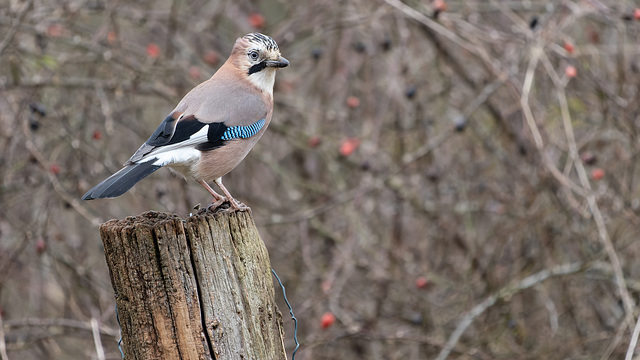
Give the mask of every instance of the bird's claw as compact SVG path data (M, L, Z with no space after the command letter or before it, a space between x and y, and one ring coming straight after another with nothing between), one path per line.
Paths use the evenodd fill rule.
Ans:
M251 208L246 205L243 203L236 201L238 200L232 199L228 202L230 202L231 206L234 210L235 211L243 212L247 211L251 211Z
M220 197L222 198L216 200L207 206L206 210L213 212L223 211L232 212L238 211L239 212L251 211L251 208L240 202L239 202L233 198L229 199L225 197ZM224 204L229 204L229 206L224 206Z
M206 211L217 212L219 208L221 210L226 210L220 207L228 201L225 197L221 197L220 199L215 200L205 208L208 210Z

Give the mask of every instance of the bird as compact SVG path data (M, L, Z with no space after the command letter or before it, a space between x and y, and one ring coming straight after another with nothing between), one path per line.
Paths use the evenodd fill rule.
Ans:
M260 33L250 33L237 39L227 60L211 77L188 92L147 140L123 166L123 168L94 187L82 196L83 200L113 198L122 195L137 183L162 167L167 167L187 178L191 178L203 186L214 198L209 207L214 209L228 201L231 208L237 211L249 210L247 206L233 198L222 182L222 177L238 166L265 132L272 118L273 110L273 89L277 70L289 66L289 61L281 55L278 45L271 37ZM220 195L209 185L209 181L216 183L225 196Z

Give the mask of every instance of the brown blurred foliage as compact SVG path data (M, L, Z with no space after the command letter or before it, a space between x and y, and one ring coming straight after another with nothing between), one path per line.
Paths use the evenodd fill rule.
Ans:
M187 216L197 202L206 205L211 197L198 185L160 170L118 199L80 202L80 195L119 168L190 88L207 78L222 64L236 38L254 30L272 35L292 65L277 74L274 121L266 135L239 168L224 179L234 196L250 206L300 323L298 359L582 359L621 358L632 353L640 278L640 187L639 150L640 18L636 3L627 0L493 1L306 0L204 1L4 0L0 5L0 204L0 359L120 359L114 301L97 227L100 222L153 209ZM285 315L288 351L293 350L293 324Z

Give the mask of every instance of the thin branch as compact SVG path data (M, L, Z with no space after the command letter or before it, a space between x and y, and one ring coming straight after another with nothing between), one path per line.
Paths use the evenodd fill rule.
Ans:
M628 349L626 355L625 360L631 360L633 357L634 353L637 343L638 338L640 334L640 318L639 316L636 322Z
M2 320L2 316L0 313L0 356L1 360L9 360L8 353L7 355L6 349L6 345L4 329L4 325Z
M536 146L541 153L545 147L540 133L529 104L529 97L532 86L536 66L540 58L542 51L541 46L535 45L532 51L524 82L520 100L524 115L534 139Z
M0 44L0 54L2 54L10 44L14 37L24 18L29 11L28 11L32 6L32 0L28 0L30 1L25 2L15 18L14 18L11 26L7 32L4 38Z
M436 359L437 360L445 360L456 345L463 334L476 318L499 300L504 299L553 277L573 274L585 270L582 262L577 262L556 267L550 270L543 270L527 277L514 284L510 284L499 290L495 293L488 297L463 316L459 324L451 335Z
M536 45L532 51L531 58L523 85L520 102L526 122L533 136L537 148L545 166L558 181L564 186L569 188L579 194L586 196L585 189L577 185L559 170L555 165L545 150L543 140L534 116L529 104L529 98L534 78L536 65L543 54L542 48Z
M469 52L475 54L482 59L485 63L490 64L491 62L490 56L481 48L474 45L461 38L453 32L416 10L398 0L383 0L389 5L395 8L410 18L411 18L429 28L436 33L440 35Z
M18 88L22 89L29 88L37 89L44 88L61 88L80 89L85 88L94 89L99 88L103 90L115 91L117 90L125 93L134 92L138 95L157 95L164 99L173 101L177 96L175 90L161 84L143 82L139 83L131 82L127 83L116 80L104 80L92 78L68 77L63 78L58 78L42 79L34 78L22 80L19 84L12 84L8 83L0 85L0 90L12 90Z
M625 317L629 330L634 328L633 314L635 306L626 286L622 266L605 224L604 218L597 203L597 198L591 187L587 173L582 162L579 157L574 132L565 91L565 86L553 68L551 63L547 57L543 55L542 61L547 71L555 86L558 99L560 106L562 119L569 148L569 155L573 160L575 168L582 186L586 190L585 195L590 210L592 214L598 230L599 239L604 247L608 257L612 265L618 288L626 312Z
M32 318L25 318L23 319L18 319L7 321L3 324L9 329L23 327L35 327L39 328L50 327L59 327L90 331L94 331L92 324L85 321L61 318L50 319ZM98 324L98 329L100 334L112 337L112 338L116 339L120 336L120 332L110 327Z
M70 195L59 181L56 175L47 170L49 167L49 162L36 146L33 141L31 132L29 129L28 118L24 117L22 124L22 130L25 137L26 138L25 145L29 152L40 165L46 173L55 191L62 200L71 205L72 208L79 214L95 226L99 226L103 221L98 217L91 215L89 211L80 203L79 197ZM14 113L18 113L18 108L16 104L14 104Z
M90 322L92 330L92 333L96 350L97 358L99 360L105 360L105 354L104 349L101 342L99 326L97 319L94 317L92 317Z
M626 331L627 328L626 323L622 322L618 326L616 330L615 335L612 340L607 347L600 358L600 360L608 360L620 343L623 339L623 335Z

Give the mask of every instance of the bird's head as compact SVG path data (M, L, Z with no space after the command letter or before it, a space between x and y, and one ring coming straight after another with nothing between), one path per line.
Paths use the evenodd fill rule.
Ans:
M249 81L262 91L272 94L275 80L275 74L277 69L289 66L289 61L281 55L277 44L271 37L258 33L250 33L241 38L237 39L232 51L231 57L236 67L248 77Z

